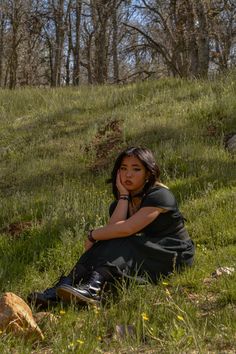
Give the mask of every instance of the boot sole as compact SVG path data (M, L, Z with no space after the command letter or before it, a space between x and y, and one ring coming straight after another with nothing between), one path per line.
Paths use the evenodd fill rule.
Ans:
M100 301L94 299L88 298L80 294L73 289L66 286L62 286L57 289L57 296L62 300L65 302L75 302L79 304L83 304L88 303L96 305L100 305Z
M60 301L56 301L48 300L41 299L28 297L27 300L28 304L33 305L37 308L45 308L54 307L58 305Z

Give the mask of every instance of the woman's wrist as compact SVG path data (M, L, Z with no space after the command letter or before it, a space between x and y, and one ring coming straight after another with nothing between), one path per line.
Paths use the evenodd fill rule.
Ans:
M94 230L93 229L89 231L87 237L90 242L94 243L98 240L94 239L94 238L92 234Z
M120 193L119 196L119 200L125 200L129 201L130 200L129 193L127 192L123 192L125 193Z
M119 200L125 200L129 201L130 199L128 195L121 195L119 198Z

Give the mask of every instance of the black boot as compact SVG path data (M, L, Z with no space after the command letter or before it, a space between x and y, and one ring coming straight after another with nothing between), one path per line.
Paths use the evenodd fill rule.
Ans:
M87 283L75 287L68 285L64 284L58 287L56 291L58 297L65 302L69 302L74 301L80 304L86 303L99 304L101 301L101 294L105 283L107 279L100 273L96 271L93 271Z
M80 283L83 279L87 277L88 271L85 267L78 262L68 275L69 276L61 276L58 281L57 281L53 287L49 288L42 292L34 292L28 295L27 300L29 303L33 303L35 306L43 308L48 307L49 305L53 306L57 305L60 300L57 295L56 290L59 286L64 285L68 285L72 286L72 285Z
M27 297L27 301L32 304L33 304L37 307L39 307L44 308L50 306L57 305L60 300L57 295L56 293L56 289L60 286L65 285L72 285L73 280L72 277L68 276L61 276L54 286L50 288L47 288L45 291L41 292L34 292L28 295Z

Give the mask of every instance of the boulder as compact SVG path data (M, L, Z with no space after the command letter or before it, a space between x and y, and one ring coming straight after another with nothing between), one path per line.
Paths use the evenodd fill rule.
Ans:
M230 133L226 135L225 134L224 140L225 148L231 153L236 153L236 133Z
M16 335L22 335L25 337L36 337L36 339L45 339L40 329L36 323L33 317L32 312L28 305L27 305L23 299L11 292L8 292L3 294L3 295L0 299L0 331L12 332Z

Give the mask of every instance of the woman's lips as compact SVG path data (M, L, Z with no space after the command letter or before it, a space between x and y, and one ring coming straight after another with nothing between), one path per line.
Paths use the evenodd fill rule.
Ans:
M132 185L132 182L127 180L126 182L125 180L125 184L128 185Z

